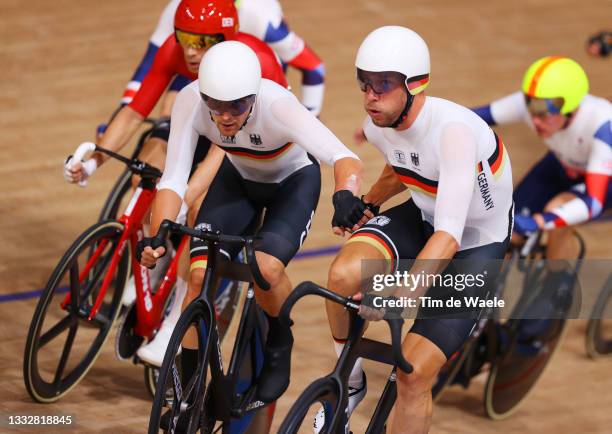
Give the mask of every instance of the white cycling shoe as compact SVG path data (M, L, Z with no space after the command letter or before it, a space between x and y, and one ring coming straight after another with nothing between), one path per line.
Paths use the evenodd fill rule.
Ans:
M141 361L154 366L161 367L172 333L182 311L182 304L187 291L187 284L182 278L177 278L174 300L170 312L164 320L159 330L152 340L147 344L139 348L136 354ZM182 351L179 345L178 355Z
M176 324L168 324L169 322L165 320L153 340L146 345L142 346L137 352L137 355L140 360L152 366L161 367L172 333ZM180 352L180 346L179 348L179 354Z
M356 388L349 386L348 390L349 392L348 400L347 417L349 420L352 413L359 403L362 401L366 394L367 390L367 381L365 373L362 370L362 383L360 387ZM325 422L325 412L322 406L315 415L313 426L313 434L319 434L324 426ZM345 428L345 434L350 434L348 422Z

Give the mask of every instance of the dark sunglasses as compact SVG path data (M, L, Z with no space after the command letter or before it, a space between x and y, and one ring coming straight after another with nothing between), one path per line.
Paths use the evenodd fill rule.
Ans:
M201 95L205 103L213 114L219 116L224 113L228 113L233 116L240 116L250 109L254 102L255 98L255 94L231 101L223 101L211 98L203 94Z
M376 94L379 95L389 92L400 86L405 86L406 78L403 74L396 72L389 71L379 72L373 72L357 69L357 81L362 92L366 92L368 87Z

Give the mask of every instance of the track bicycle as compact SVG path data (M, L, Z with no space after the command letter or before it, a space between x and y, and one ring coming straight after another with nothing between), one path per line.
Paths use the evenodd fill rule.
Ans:
M396 368L410 374L413 369L411 365L403 356L401 344L403 319L385 319L390 329L392 344L387 344L362 337L367 323L358 314L360 304L349 298L345 298L312 282L303 282L295 288L284 303L278 320L287 327L290 323L290 312L295 303L305 295L316 295L328 299L345 307L349 313L349 335L332 373L311 383L294 403L280 426L279 433L286 434L298 433L306 420L306 425L312 425L313 410L323 407L325 421L320 433L325 434L331 433L344 434L349 424L345 410L348 404L348 379L357 357L362 357L392 366L388 379L365 434L384 433L385 425L396 398Z
M187 237L181 240L176 248L176 253L157 287L152 286L148 270L137 262L135 256L136 243L144 236L142 222L155 196L157 179L162 175L158 169L135 159L130 159L85 142L75 151L75 160L80 161L86 153L96 151L102 152L124 163L130 173L141 177L140 183L123 215L118 219L98 222L83 232L67 250L52 273L42 293L32 318L25 347L23 369L25 385L30 396L37 402L50 403L59 400L81 381L93 365L120 314L123 290L131 267L135 279L137 299L124 315L117 330L115 349L119 359L133 359L138 348L158 330L164 317L177 276L179 258L188 241ZM219 314L219 323L226 328L232 316L238 296L238 287L228 286L225 292L217 294L218 305L225 307ZM157 372L156 368L145 364L145 383L150 393L154 394Z
M511 246L494 286L493 295L501 299L508 290L510 272L516 267L522 275L522 290L509 318L503 322L493 311L481 317L470 337L463 347L453 355L442 369L432 391L435 400L439 399L445 389L452 384L459 384L465 388L469 387L472 378L490 367L484 393L484 405L487 416L495 420L504 419L516 411L532 390L559 347L569 315L558 315L553 318L529 318L530 307L542 299L545 279L548 272L546 264L546 245L542 239L542 231L529 236L524 244ZM577 231L572 233L580 249L574 263L567 263L566 267L572 277L571 300L566 300L567 309L575 311L581 302L576 280L585 252L585 242Z
M169 233L199 238L207 244L208 250L207 264L202 289L198 297L192 301L181 315L170 340L159 375L148 428L150 434L162 431L171 433L178 432L194 433L198 431L204 434L219 432L225 434L251 433L262 434L268 432L274 411L275 403L265 404L257 398L257 378L263 363L263 348L267 334L267 320L254 299L254 283L264 290L269 289L269 285L260 273L255 256L255 237L230 236L215 232L193 229L164 219L156 236L156 243L163 243ZM227 371L223 370L219 323L215 310L215 295L221 278L248 283L246 297L239 318L237 333ZM180 360L183 340L188 331L193 328L197 334L197 365L192 376L183 373ZM229 261L220 251L220 243L239 244L243 249L243 262Z

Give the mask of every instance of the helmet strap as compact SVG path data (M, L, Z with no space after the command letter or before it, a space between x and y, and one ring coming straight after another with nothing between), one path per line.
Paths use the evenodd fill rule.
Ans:
M568 127L574 116L574 112L572 112L565 115L565 122L562 128L562 129L566 129Z
M402 111L398 117L389 127L392 128L396 128L405 120L414 100L414 96L409 92L407 88L406 87L407 99L406 103Z

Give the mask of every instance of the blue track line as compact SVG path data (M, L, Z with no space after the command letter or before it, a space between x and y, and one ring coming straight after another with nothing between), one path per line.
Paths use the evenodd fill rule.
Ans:
M336 253L340 250L340 246L332 246L328 247L299 251L294 258L294 260L300 260L331 255ZM40 297L43 291L41 288L36 290L33 290L16 293L0 294L0 304L10 302ZM59 289L61 291L68 292L68 287Z

